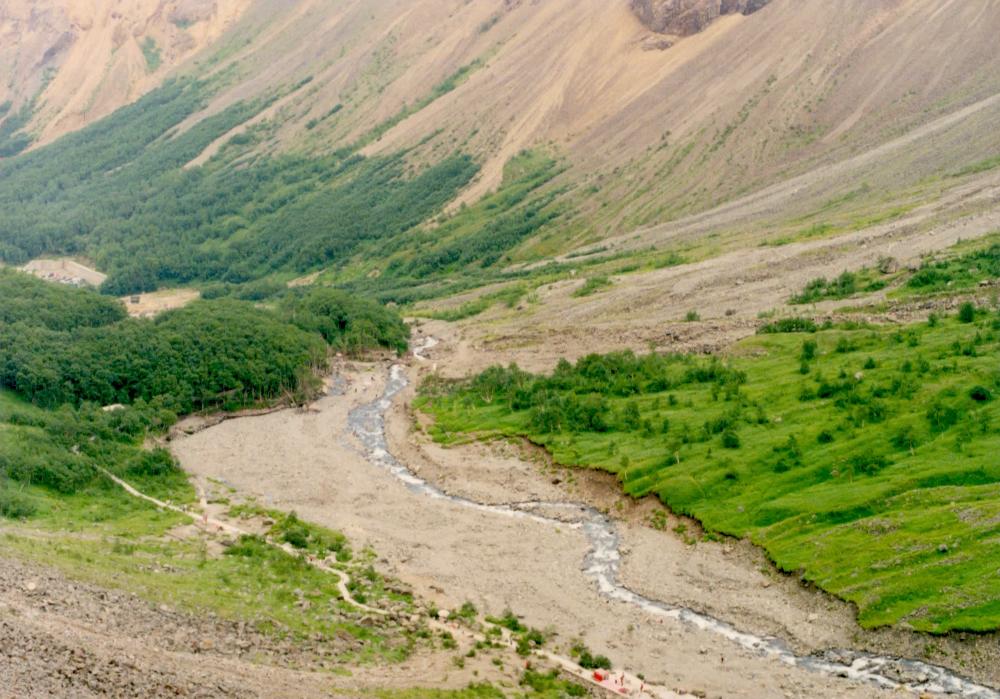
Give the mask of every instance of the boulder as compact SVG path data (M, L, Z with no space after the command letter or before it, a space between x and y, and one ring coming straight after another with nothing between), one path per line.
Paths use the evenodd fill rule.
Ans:
M701 32L720 16L737 13L747 15L754 13L768 4L771 0L631 0L631 8L640 21L650 30L658 33L679 36L689 36Z

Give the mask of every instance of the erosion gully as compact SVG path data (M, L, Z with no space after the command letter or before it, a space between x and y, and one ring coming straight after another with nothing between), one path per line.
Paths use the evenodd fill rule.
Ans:
M831 649L807 655L797 655L783 639L772 636L759 636L703 613L644 596L618 582L621 560L620 539L614 522L593 507L575 502L526 502L495 505L450 495L419 477L390 453L386 437L385 417L395 397L409 385L403 365L395 364L390 369L386 387L380 399L354 409L349 416L349 428L363 446L367 461L391 474L415 494L502 516L526 518L542 523L581 530L591 548L582 565L582 572L605 598L634 606L654 617L676 620L701 630L716 634L745 649L780 662L824 675L866 682L887 689L907 689L917 693L938 693L976 699L1000 699L1000 691L974 682L945 668L915 660L874 654L848 649ZM425 360L423 353L438 343L434 338L426 338L413 351L418 359Z

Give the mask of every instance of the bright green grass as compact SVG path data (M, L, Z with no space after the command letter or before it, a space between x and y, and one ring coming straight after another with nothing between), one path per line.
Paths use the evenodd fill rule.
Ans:
M186 505L195 501L195 493L183 472L170 462L152 462L158 469L138 468L150 463L138 441L108 435L116 413L40 409L0 390L0 557L24 558L60 570L70 577L135 593L154 603L166 603L194 613L212 612L226 618L251 622L263 631L294 638L351 636L364 644L340 660L344 662L401 661L412 651L412 639L385 628L361 626L352 621L354 609L341 599L335 578L258 539L241 540L224 552L209 550L208 540L198 534L185 539L170 534L177 526L191 523L188 517L159 509L124 492L96 469L97 465L123 476L141 491L168 502ZM368 551L352 554L342 535L276 512L267 513L275 523L270 536L320 555L333 555L351 576L351 593L360 601L394 600L409 608L412 599L387 591L385 582L372 567L373 554ZM298 591L310 604L303 609ZM244 507L235 516L253 511Z
M383 690L374 693L380 699L504 699L508 697L519 699L565 699L588 696L588 692L583 686L564 679L555 672L544 673L530 670L526 670L522 676L518 688L505 692L490 683L480 683L472 684L463 689L451 690L431 689Z
M35 502L40 504L38 513L26 523L7 523L0 539L0 556L13 556L56 568L73 578L132 592L154 603L165 603L193 613L212 612L229 619L249 621L262 631L292 638L351 636L363 642L363 648L339 659L344 662L402 661L413 647L406 637L387 635L383 629L359 626L341 613L354 611L340 597L335 578L260 540L243 540L223 554L209 552L204 538L179 539L166 533L191 520L175 513L163 512L111 485L106 488L97 486L71 496L56 496L37 488L30 489ZM384 580L371 569L370 555L362 554L349 563L340 564L352 574L352 595L371 602L388 597L409 603L408 599L386 592ZM191 489L185 482L171 499L181 502L190 499ZM301 607L299 592L310 605ZM340 535L323 531L325 537Z
M697 518L710 530L748 538L765 548L777 565L858 606L860 623L867 627L903 623L934 634L955 630L987 631L1000 628L1000 436L1000 400L974 400L970 393L979 385L991 396L1000 393L998 318L981 313L974 324L951 319L903 328L828 329L817 333L761 335L738 344L731 353L729 378L699 382L685 378L688 368L710 366L708 359L676 358L658 381L633 380L623 374L608 373L602 397L591 393L567 401L579 376L567 364L548 382L515 371L455 386L425 385L420 405L437 417L434 436L447 443L470 433L524 436L550 450L558 462L602 469L617 474L629 495L655 494L676 511ZM599 413L607 431L586 430L586 401ZM803 360L803 342L816 342L815 358ZM553 417L553 407L564 404L575 417Z
M613 282L606 276L596 276L587 279L583 286L575 290L571 295L576 298L589 296L613 286Z
M926 259L918 271L912 274L901 289L897 292L897 296L918 296L945 293L952 293L978 287L980 282L994 280L1000 276L1000 235L994 234L971 245L961 244L952 248L947 256L937 259Z
M362 649L338 659L344 662L402 661L412 649L406 638L391 637L379 629L359 626L340 613L352 611L341 599L334 578L277 549L264 544L239 545L237 555L210 556L201 539L182 541L162 537L112 536L100 528L87 528L78 537L56 532L41 537L37 531L8 526L0 540L0 555L22 558L59 569L71 577L102 586L124 589L154 603L165 603L193 613L213 612L224 618L250 622L263 632L293 638L352 636L365 644ZM149 524L166 533L166 517L151 511ZM299 604L299 590L310 604L306 609Z

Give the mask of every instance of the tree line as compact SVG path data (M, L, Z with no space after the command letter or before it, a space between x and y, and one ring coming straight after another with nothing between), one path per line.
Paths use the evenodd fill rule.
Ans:
M120 305L91 292L50 285L18 272L6 271L0 278L0 289L7 292L7 306L0 324L0 385L46 407L91 402L104 405L164 399L170 409L181 413L212 407L232 408L288 396L302 395L311 390L316 370L325 366L329 347L352 353L382 347L398 351L406 350L408 330L397 315L385 308L332 289L318 288L287 295L276 311L231 299L201 301L152 319L126 319Z

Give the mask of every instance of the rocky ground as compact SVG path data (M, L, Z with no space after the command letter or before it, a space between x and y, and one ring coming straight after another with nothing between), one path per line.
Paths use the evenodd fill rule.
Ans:
M212 615L189 615L164 606L157 607L134 596L70 580L51 570L4 557L0 566L0 697L7 699L30 697L300 697L328 695L332 685L323 677L291 667L316 667L318 647L292 645L257 632L246 624L219 619Z

